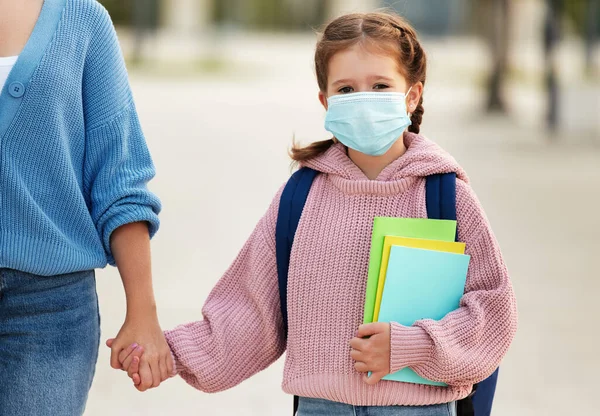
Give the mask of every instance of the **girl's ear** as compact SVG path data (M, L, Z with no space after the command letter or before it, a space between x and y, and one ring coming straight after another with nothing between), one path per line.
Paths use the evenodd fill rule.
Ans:
M422 82L417 82L419 83L414 84L406 98L407 100L407 109L409 113L413 113L416 109L420 101L423 91L424 87Z
M325 109L326 110L328 110L328 105L327 98L323 92L321 91L319 91L318 97L319 95L319 100Z

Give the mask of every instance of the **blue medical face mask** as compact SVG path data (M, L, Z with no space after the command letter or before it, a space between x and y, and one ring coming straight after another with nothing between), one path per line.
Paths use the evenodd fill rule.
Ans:
M362 153L373 156L380 156L386 153L398 139L402 137L404 130L412 124L406 108L406 97L411 89L407 93L387 92L364 92L336 95L328 98L328 108L325 123L325 129L346 146Z

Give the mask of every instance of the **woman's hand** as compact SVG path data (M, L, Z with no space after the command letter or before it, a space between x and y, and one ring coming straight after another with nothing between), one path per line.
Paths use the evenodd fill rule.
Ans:
M355 363L355 368L359 373L372 373L370 377L366 374L364 374L364 381L371 386L379 382L382 378L390 373L390 349L391 329L389 323L372 323L359 326L357 336L350 341L350 345L352 349L350 354Z
M115 339L108 340L107 344L111 349L111 366L116 369L122 369L127 371L137 358L139 369L139 381L136 386L140 392L157 387L164 381L172 376L174 372L174 365L169 347L156 318L143 316L138 318L132 318L128 317ZM133 373L129 372L129 376L133 378Z

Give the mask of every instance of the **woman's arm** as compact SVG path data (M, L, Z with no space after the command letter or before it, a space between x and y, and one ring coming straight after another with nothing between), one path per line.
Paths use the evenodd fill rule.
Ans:
M116 369L122 369L121 363L126 355L126 348L135 342L144 347L144 353L139 364L140 368L139 372L142 380L140 390L145 390L151 387L156 387L173 373L173 365L169 349L158 321L152 282L150 242L147 223L139 222L122 226L112 233L111 242L112 251L122 279L127 299L127 312L124 324L116 338L111 344L111 366Z
M127 72L115 30L107 12L98 2L88 4L94 14L89 20L90 30L82 79L82 102L85 131L84 166L82 190L109 264L118 265L127 297L127 313L124 324L112 346L111 365L116 368L121 368L117 356L134 341L140 343L146 353L141 362L145 377L144 388L156 385L168 375L168 349L158 324L155 301L153 297L149 238L155 234L159 226L158 214L161 209L160 201L147 187L148 182L155 176L155 170L138 117L129 83Z

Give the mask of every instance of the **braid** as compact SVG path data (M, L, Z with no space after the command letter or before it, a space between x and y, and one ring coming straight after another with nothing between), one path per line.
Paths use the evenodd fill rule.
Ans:
M411 120L412 124L409 128L409 132L416 133L414 134L419 134L420 132L420 125L421 125L424 112L423 101L423 96L421 96L420 100L418 105L414 111L411 116Z

